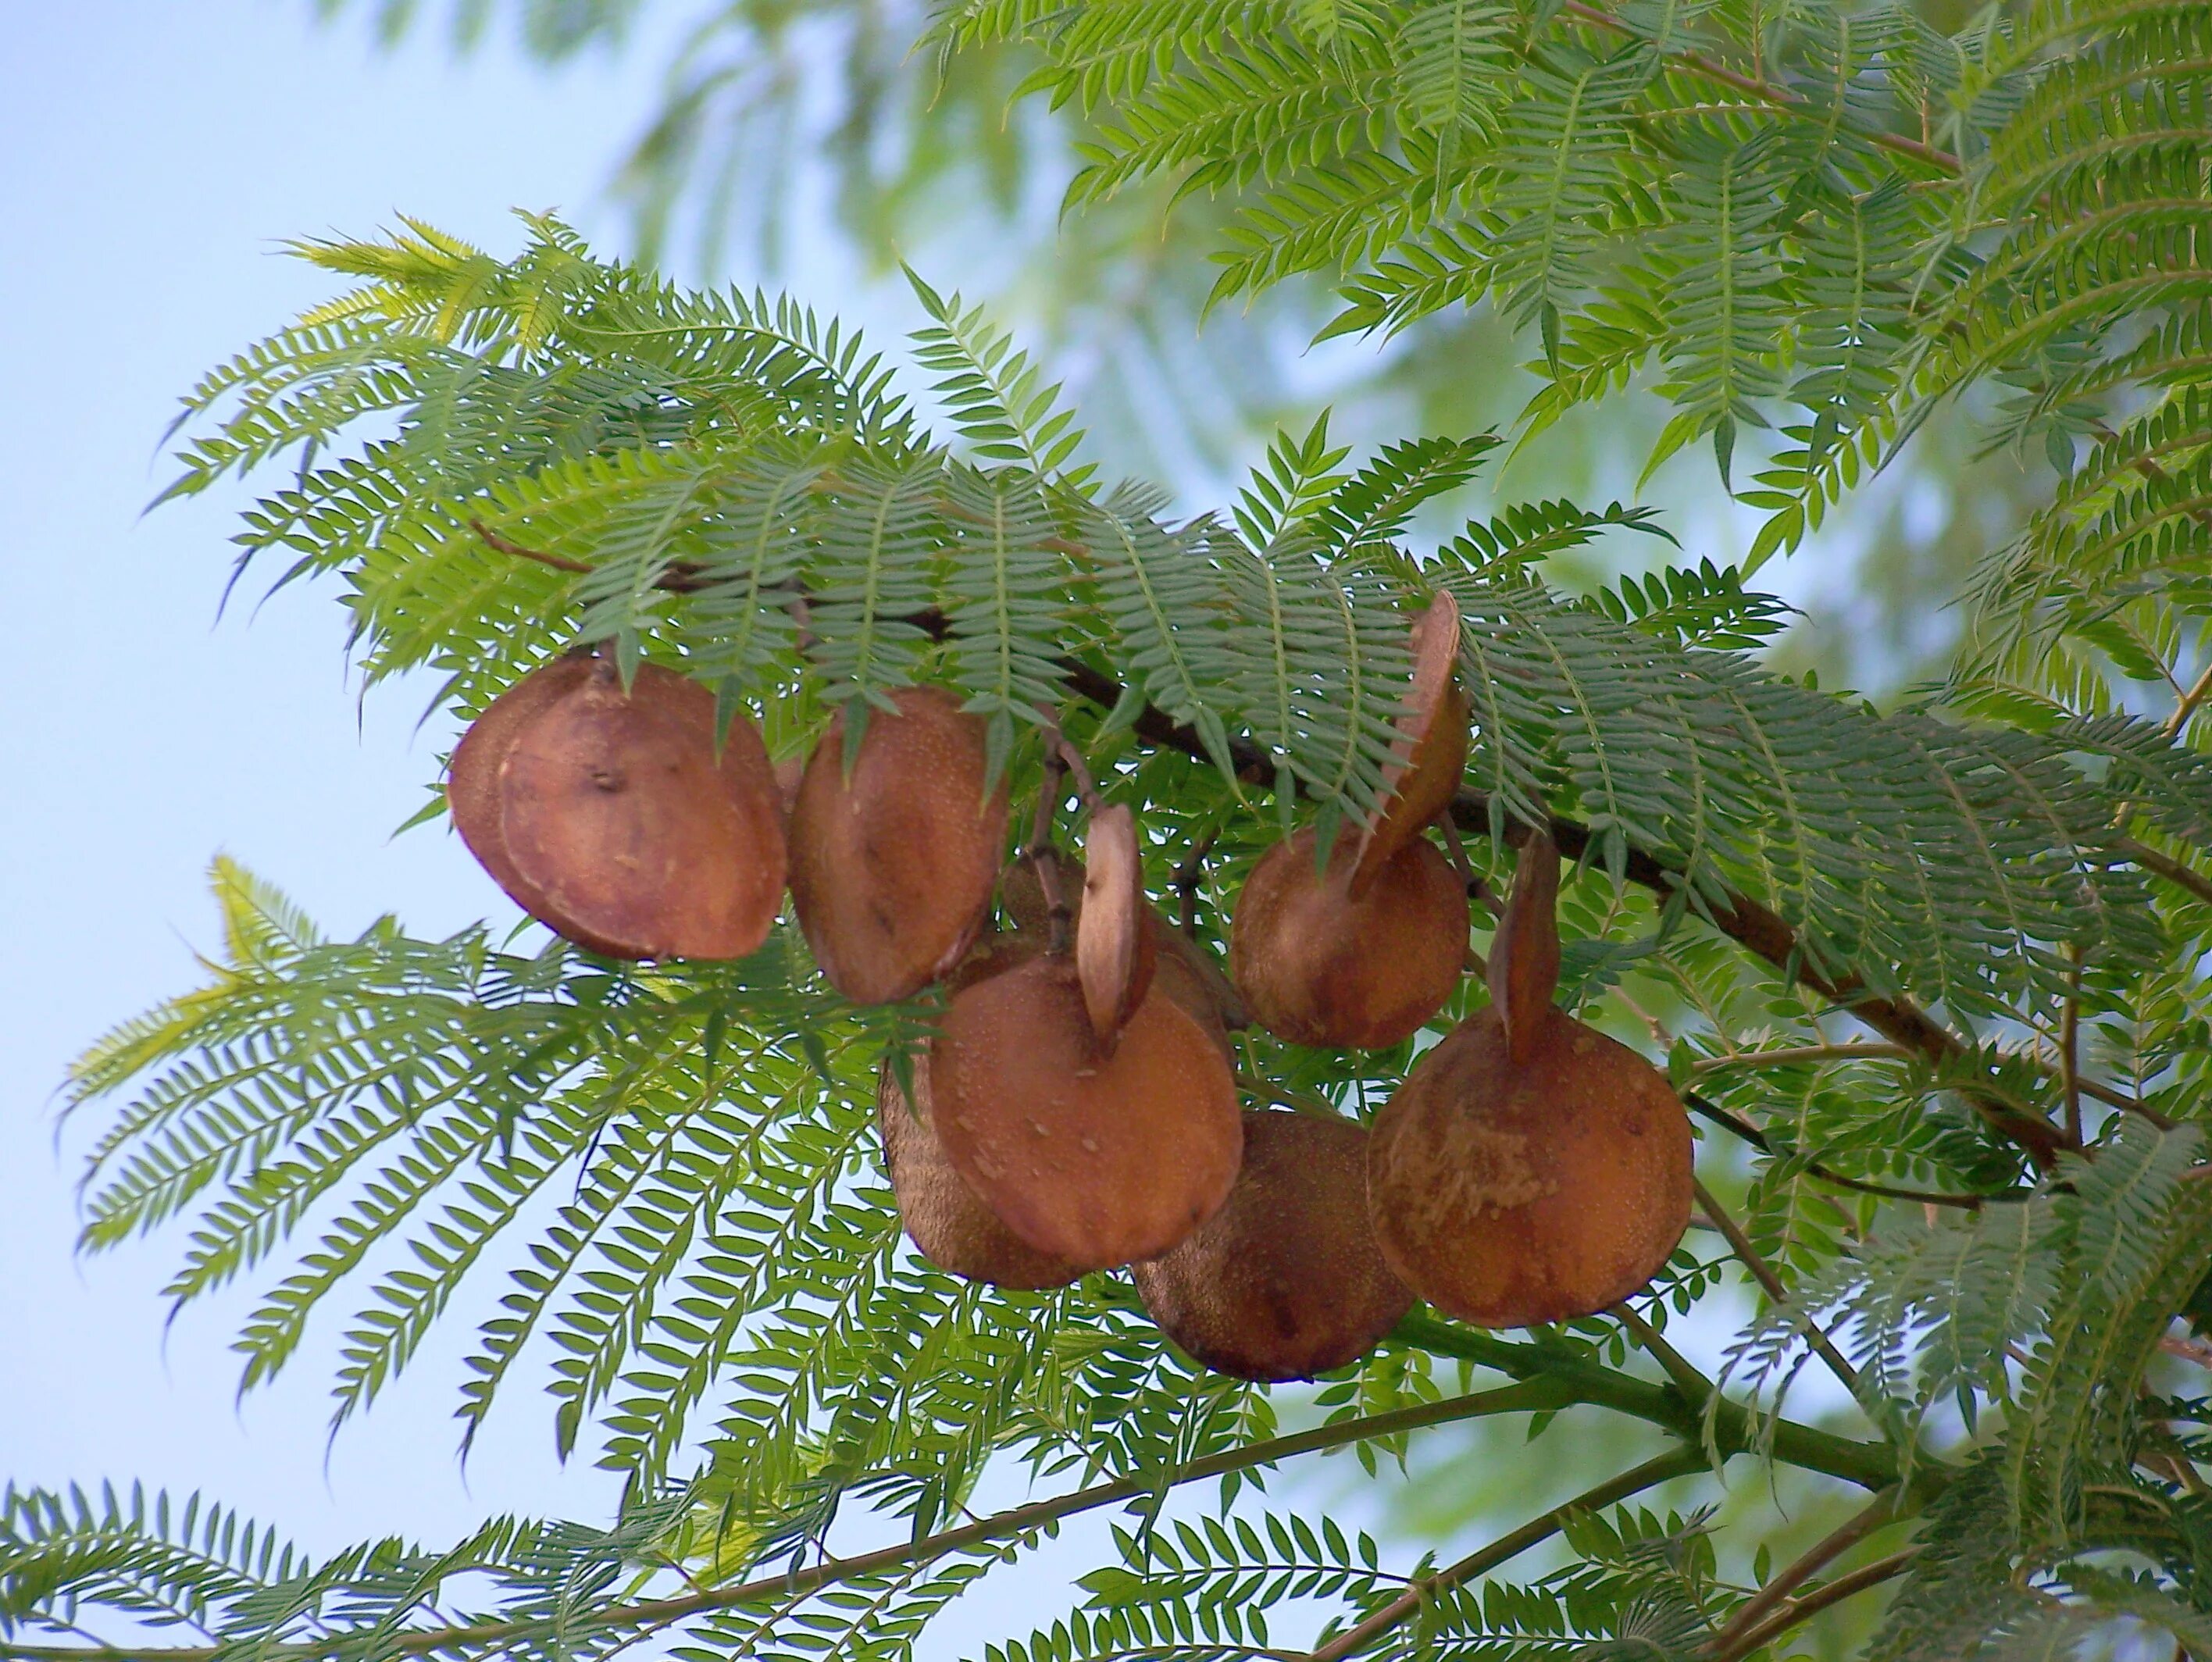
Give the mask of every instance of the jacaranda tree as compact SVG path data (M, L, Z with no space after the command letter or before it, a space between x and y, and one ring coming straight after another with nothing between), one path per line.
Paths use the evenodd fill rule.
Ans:
M282 1370L327 1301L349 1307L335 1418L367 1408L456 1301L484 1308L459 1400L465 1443L522 1369L549 1371L557 1438L625 1477L617 1518L494 1524L446 1548L377 1541L315 1562L209 1501L15 1490L0 1507L0 1657L34 1662L595 1659L640 1644L684 1658L904 1656L951 1599L1006 1588L1064 1519L1114 1507L1113 1549L1065 1612L1012 1623L994 1658L1749 1658L1841 1639L1869 1658L2060 1657L2142 1639L2212 1658L2203 1345L2182 1325L2208 1306L2212 782L2195 720L2212 688L2212 7L2197 0L2033 0L1946 19L1905 3L975 1L935 17L924 51L1011 53L1097 133L1073 208L1161 178L1214 202L1221 302L1318 272L1344 297L1331 331L1381 332L1480 305L1522 328L1540 388L1520 432L1617 394L1666 402L1655 461L1695 446L1762 525L1741 567L1700 556L1590 597L1547 585L1547 561L1596 539L1668 536L1637 506L1523 502L1440 538L1415 535L1502 436L1282 434L1239 500L1192 516L1087 464L1076 415L979 310L915 280L929 324L888 358L787 298L681 291L536 217L508 260L427 227L298 250L355 286L215 372L188 399L175 495L266 468L239 562L341 590L368 681L428 669L483 743L453 768L452 812L472 850L556 935L327 937L262 882L219 864L225 955L207 985L117 1028L77 1068L75 1102L120 1101L89 1154L88 1247L191 1219L173 1297L268 1276L240 1340L249 1385ZM1924 427L1973 420L2047 469L2045 500L1953 603L1966 628L1948 675L1883 711L1760 668L1784 610L1747 585L1753 566L1791 556ZM1376 1483L1423 1428L1510 1416L1535 1440L1497 1458L1577 1472L1581 1490L1457 1557L1388 1553L1286 1494L1310 1457L1351 1451ZM1349 1218L1419 1295L1366 1354L1287 1384L1194 1337L1190 1301L1350 1305L1352 1271L1270 1289L1264 1271ZM1372 1144L1254 1224L1262 1247L1175 1283L1155 1201L1188 1193L1182 1236L1256 1176L1257 1132L1296 1119ZM891 1194L881 1135L951 1162L937 1192L1066 1271L965 1279L933 1265L915 1179ZM844 955L960 894L983 824L982 907L888 994ZM1377 978L1419 978L1440 916L1456 957L1409 1029L1349 1019ZM927 711L966 736L866 808L872 753ZM1350 924L1371 860L1430 870L1384 930ZM968 767L976 810L956 849L900 816ZM1662 1235L1626 1296L1598 1271L1611 1238ZM1694 1175L1656 1156L1677 1102L1695 1119ZM1460 1116L1428 1163L1405 1152L1415 1110ZM1784 1489L1827 1523L1784 1555ZM1172 1029L1180 1072L1122 1089ZM973 1501L1026 1469L1031 1498L994 1512ZM994 1126L1084 1147L1013 1156ZM1297 925L1255 918L1288 884ZM1733 1337L1678 1344L1692 1313Z

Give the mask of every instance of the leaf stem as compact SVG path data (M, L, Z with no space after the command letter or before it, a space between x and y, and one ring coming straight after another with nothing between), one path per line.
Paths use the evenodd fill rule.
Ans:
M1785 1284L1759 1253L1745 1232L1701 1181L1692 1179L1693 1192L1699 1207L1726 1239L1735 1254L1777 1305L1788 1309L1794 1302ZM1860 1394L1859 1375L1807 1313L1803 1318L1809 1343L1828 1368L1856 1400Z

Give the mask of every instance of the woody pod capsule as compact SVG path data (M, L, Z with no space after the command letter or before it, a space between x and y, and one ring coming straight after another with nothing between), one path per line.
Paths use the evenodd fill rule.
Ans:
M714 697L687 677L651 664L641 665L626 688L611 658L578 652L554 661L512 686L471 724L451 760L447 796L453 822L469 849L519 906L563 937L606 955L630 959L744 957L762 945L780 909L787 855L773 773L757 729L741 714L718 733Z
M1395 1274L1438 1309L1480 1326L1506 1327L1559 1321L1605 1310L1642 1287L1658 1271L1687 1227L1692 1196L1691 1130L1683 1107L1658 1071L1637 1053L1553 1006L1561 957L1554 910L1559 856L1549 836L1539 830L1522 846L1512 893L1493 942L1489 969L1492 1001L1423 1055L1376 1118L1367 1155L1367 1193L1378 1247Z
M1240 892L1231 925L1231 974L1256 1020L1279 1037L1306 1046L1384 1048L1409 1038L1443 1006L1463 970L1467 946L1466 894L1460 876L1421 831L1449 805L1463 772L1468 742L1467 707L1452 679L1459 639L1458 610L1449 593L1439 592L1413 629L1413 678L1378 808L1359 837L1339 840L1322 864L1314 829L1304 829L1261 856Z
M970 1192L1024 1244L1084 1271L1114 1267L1166 1253L1214 1214L1226 1199L1242 1158L1243 1134L1233 1072L1215 1034L1173 998L1156 970L1163 956L1151 939L1152 914L1139 883L1133 828L1110 813L1096 814L1073 952L1048 939L1043 949L1010 954L1011 964L954 991L929 1053L930 1124L947 1160Z

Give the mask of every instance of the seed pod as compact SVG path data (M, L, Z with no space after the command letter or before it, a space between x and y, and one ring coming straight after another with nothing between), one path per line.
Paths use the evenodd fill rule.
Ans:
M563 936L614 957L729 959L746 956L762 944L780 908L786 861L772 773L757 728L740 715L717 749L714 698L694 681L654 664L641 665L626 694L612 661L596 658L519 722L499 771L500 834L507 872L491 868L524 908Z
M1098 807L1087 835L1080 919L1075 933L1075 952L1079 977L1093 1033L1102 1047L1110 1052L1122 1028L1151 986L1156 961L1155 917L1143 887L1139 852L1133 813L1124 805Z
M879 1072L877 1117L889 1175L906 1234L926 1259L947 1273L1003 1287L1031 1289L1063 1286L1082 1273L1077 1267L1031 1247L1013 1234L962 1181L947 1159L931 1125L927 1058L918 1058L911 1071L919 1103L911 1108L888 1060Z
M1384 797L1363 835L1350 889L1355 899L1364 895L1389 860L1450 805L1462 779L1469 746L1469 708L1454 678L1460 641L1460 613L1451 593L1440 590L1413 628L1413 679L1403 713L1395 719L1399 732L1391 761L1381 776Z
M1308 1046L1383 1048L1407 1039L1436 1014L1453 992L1466 961L1467 921L1465 886L1440 852L1425 839L1411 840L1384 863L1367 892L1355 900L1347 887L1353 861L1342 841L1334 851L1327 873L1316 871L1314 831L1308 828L1272 850L1255 865L1239 897L1231 928L1230 962L1231 978L1258 1022L1281 1038Z
M1252 1019L1243 998L1209 950L1153 909L1152 935L1157 954L1155 974L1174 974L1177 980L1170 995L1216 1034L1225 1051L1228 1034L1249 1027ZM1043 943L1049 934L1048 908L1031 857L1015 860L1001 876L1000 901L1013 928ZM1071 905L1071 925L1079 932L1086 879L1085 865L1056 848L1048 847L1041 858L1052 863L1063 898Z
M1686 1113L1662 1076L1638 1054L1547 1005L1527 1062L1515 1063L1496 1010L1481 1010L1424 1054L1376 1118L1368 1152L1368 1193L1376 1240L1391 1270L1418 1294L1448 1313L1482 1326L1504 1327L1559 1321L1603 1310L1641 1288L1662 1266L1687 1227L1692 1198L1692 1137Z
M1370 1350L1410 1308L1413 1296L1391 1272L1375 1243L1364 1198L1367 1131L1358 1124L1301 1113L1248 1111L1243 1115L1244 1154L1237 1180L1223 1208L1176 1248L1156 1260L1133 1266L1133 1277L1147 1311L1170 1338L1207 1367L1241 1378L1267 1382L1310 1378L1351 1362Z
M450 816L465 846L507 894L520 900L518 878L507 854L501 822L501 774L516 736L530 719L573 691L592 674L593 659L586 654L571 653L548 663L511 686L482 712L464 733L450 760L447 791Z
M1529 1060L1543 1026L1543 1016L1552 1006L1562 961L1555 907L1561 866L1559 853L1547 829L1539 828L1522 844L1510 894L1496 931L1486 971L1492 1004L1506 1032L1511 1058L1518 1064Z
M932 1124L954 1168L978 1197L1028 1245L1086 1269L1111 1267L1165 1253L1219 1208L1235 1177L1242 1145L1237 1095L1231 1067L1203 1029L1163 992L1148 996L1132 1016L1110 1057L1098 1053L1074 965L1066 955L1042 954L963 989L952 997L931 1055Z
M835 719L806 765L790 816L792 895L799 925L824 975L843 995L860 1004L884 1004L910 997L957 963L986 922L1005 840L1006 796L1003 787L986 801L986 725L940 688L912 686L892 694L897 713L872 711L849 777L844 768L844 716Z

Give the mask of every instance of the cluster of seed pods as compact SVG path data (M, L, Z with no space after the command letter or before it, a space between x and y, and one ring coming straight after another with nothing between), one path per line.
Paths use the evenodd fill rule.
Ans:
M909 687L873 712L849 758L842 716L781 786L757 729L741 714L719 736L713 696L681 675L646 664L625 689L611 659L575 653L532 674L483 712L453 755L448 801L465 843L518 904L568 938L619 958L741 958L767 938L786 894L824 977L855 1003L895 1003L941 981L947 997L938 1033L923 1052L884 1063L876 1103L886 1164L907 1234L926 1259L954 1275L1031 1289L1127 1265L1154 1321L1191 1356L1219 1371L1262 1381L1314 1377L1364 1356L1419 1299L1487 1327L1556 1321L1607 1308L1651 1278L1687 1227L1692 1141L1682 1105L1644 1058L1557 1009L1559 853L1540 829L1526 840L1489 959L1490 1004L1424 1052L1370 1126L1320 1113L1242 1110L1231 1034L1255 1022L1295 1045L1376 1049L1398 1045L1430 1023L1455 992L1468 955L1468 887L1426 833L1458 792L1468 749L1468 710L1454 682L1461 622L1444 595L1413 626L1414 676L1376 810L1319 859L1311 829L1291 836L1255 863L1233 909L1228 971L1150 904L1131 810L1095 800L1079 863L1039 839L1002 875L1008 800L988 792L983 724L941 689ZM1010 926L991 931L995 894Z

